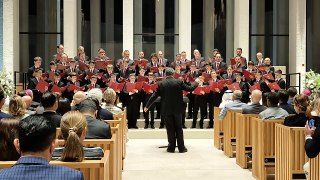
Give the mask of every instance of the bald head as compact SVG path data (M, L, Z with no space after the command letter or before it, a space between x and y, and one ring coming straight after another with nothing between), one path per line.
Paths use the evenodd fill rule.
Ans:
M84 100L85 98L86 100L86 96L84 92L83 91L79 91L75 93L73 97L73 99L74 105L78 104Z
M26 104L26 108L29 108L30 107L32 102L32 98L30 96L26 95L27 96L23 96L22 99L25 103Z
M259 103L262 97L262 92L259 90L253 90L251 95L251 99L252 103Z

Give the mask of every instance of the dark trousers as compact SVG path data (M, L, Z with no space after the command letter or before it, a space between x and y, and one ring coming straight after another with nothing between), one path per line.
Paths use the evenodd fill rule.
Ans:
M168 150L173 151L174 151L176 146L176 141L178 146L179 151L180 151L184 150L185 146L184 145L183 131L182 126L181 114L174 114L172 115L163 115L164 121L165 121L167 134L169 146L168 144Z
M186 114L187 103L183 103L183 107L182 118L182 125L185 126L185 122Z
M154 114L155 107L156 106L152 105L147 112L144 112L145 124L146 125L148 126L149 124L149 111L151 116L150 120L150 124L151 126L154 125L154 117L155 119Z
M220 93L215 93L211 92L209 96L211 98L208 98L209 102L208 100L209 108L209 126L213 127L214 109L213 111L214 106L215 107L219 107L220 103L221 103L222 97Z
M135 93L134 95L128 96L127 99L126 104L127 102L127 114L128 124L128 128L135 128L137 123L137 118L139 113L140 107L140 102L138 97Z
M208 96L202 95L197 95L195 98L194 104L193 115L193 119L192 126L196 126L198 112L200 108L200 127L203 127L203 123L205 116L207 112L207 108L206 97Z
M194 102L194 97L195 95L190 93L190 94L187 95L188 99L189 97L188 110L188 117L192 117L193 116Z

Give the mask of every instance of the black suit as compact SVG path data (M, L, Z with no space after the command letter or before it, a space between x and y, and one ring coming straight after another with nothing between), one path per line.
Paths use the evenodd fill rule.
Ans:
M281 77L281 79L277 80L276 81L280 88L282 89L286 89L286 84L285 79L284 81Z
M27 76L28 80L29 83L31 79L35 77L33 75L35 68L36 70L35 66L31 66L33 67L28 68Z
M319 121L320 121L319 117L313 117L311 118L315 120L315 126L316 128L312 137L312 139L307 139L305 143L305 151L308 157L310 158L314 158L319 155L320 149L320 132Z
M90 116L86 116L87 126L87 132L86 139L111 139L112 136L111 133L110 125L106 123L105 122L94 118Z
M306 122L308 119L308 117L306 117L305 113L301 113L291 116L289 116L285 118L284 123L285 126L296 127L305 127L306 123Z
M279 107L287 111L289 115L290 114L296 114L295 109L294 111L293 105L288 104L287 102L283 103L279 103Z
M31 78L28 85L28 89L31 89L33 93L33 100L36 102L40 102L42 95L42 93L37 90L36 91L36 87L39 81L35 78Z
M178 144L179 151L183 151L185 147L184 145L182 125L182 117L181 113L183 110L183 101L182 90L192 91L198 86L198 82L191 86L186 85L182 81L174 79L172 76L168 76L164 81L159 82L157 90L154 93L149 100L146 106L148 109L152 105L159 95L161 98L161 114L164 119L167 131L168 141L169 142L168 151L174 151L176 144L176 140Z
M219 66L217 70L216 66L217 62L214 62L212 66L215 71L219 70L224 69L226 73L227 68L227 64L224 62L219 62Z
M113 118L113 114L109 111L106 109L102 109L101 107L98 109L101 109L97 112L99 112L99 118L103 120L112 120Z
M53 123L57 126L55 127L60 127L61 117L63 117L55 112L43 112L43 116L50 120L50 121L55 122Z
M76 68L73 69L73 71L71 71L71 67L70 67L66 69L66 76L69 76L71 72L75 72L77 74L81 74L81 73L80 69Z
M260 104L261 103L253 103L250 105L244 105L242 108L242 114L258 114L268 108L266 107L265 106Z

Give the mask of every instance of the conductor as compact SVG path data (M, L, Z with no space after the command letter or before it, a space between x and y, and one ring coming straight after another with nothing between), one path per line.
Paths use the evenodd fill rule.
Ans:
M181 81L173 78L174 73L174 69L170 68L166 68L166 79L158 83L158 87L148 101L144 110L146 113L150 107L154 102L159 95L161 98L161 115L164 119L165 124L167 133L168 141L168 145L167 152L171 153L175 153L176 141L177 141L179 152L182 153L187 152L187 148L184 145L183 131L182 127L183 97L182 92L183 90L188 91L193 91L198 85L199 79L196 79L194 83L190 86L187 85Z

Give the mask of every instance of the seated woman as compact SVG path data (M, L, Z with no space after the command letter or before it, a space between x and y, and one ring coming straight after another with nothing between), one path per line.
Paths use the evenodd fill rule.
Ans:
M20 120L28 116L25 102L22 99L19 95L13 95L11 99L10 97L9 108L9 114L13 116L15 118L19 120Z
M105 103L106 104L102 106L103 109L107 109L109 111L114 114L117 114L122 112L122 109L119 107L115 105L116 100L117 96L115 91L113 90L114 89L108 88L104 91L103 95L103 99Z
M20 155L17 151L13 143L15 138L18 138L18 134L19 120L15 119L7 119L5 118L0 121L0 161L15 161L19 159Z
M293 100L294 109L297 114L293 115L294 116L289 116L285 118L284 123L285 126L298 127L304 127L308 118L306 115L306 111L309 105L309 97L303 94L299 94L295 96Z
M76 162L80 162L86 159L101 159L104 155L103 149L99 147L89 148L83 147L82 143L85 138L86 134L86 129L87 125L85 116L80 113L81 112L75 111L70 111L63 115L61 121L60 127L62 136L65 141L65 146L63 147L55 148L53 154L52 159L59 159L62 161Z

